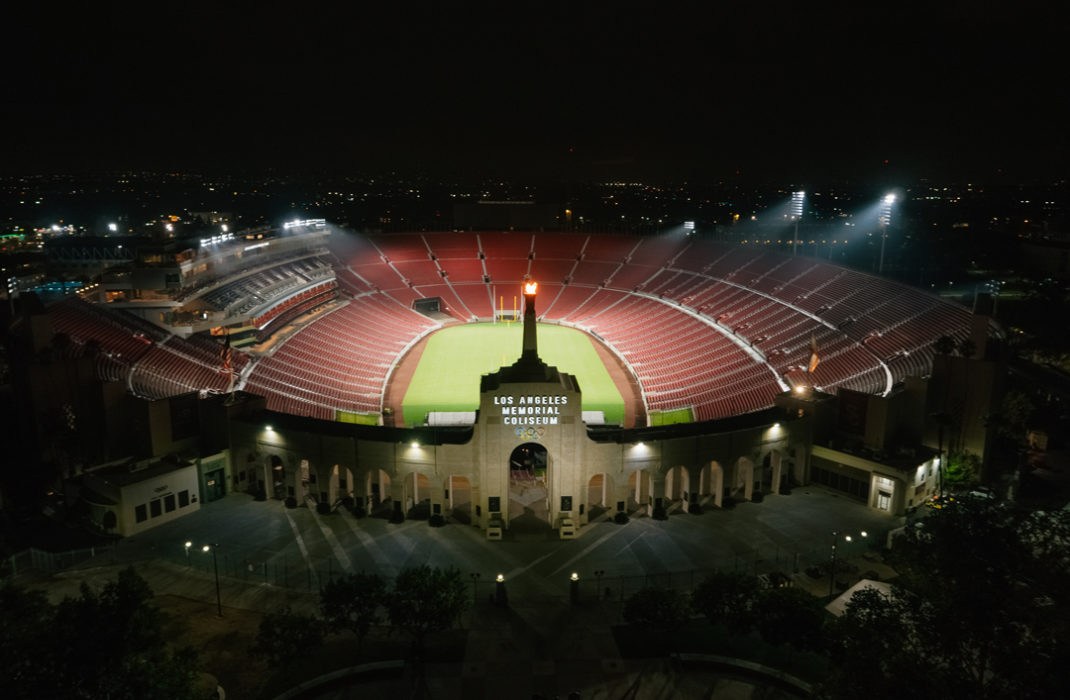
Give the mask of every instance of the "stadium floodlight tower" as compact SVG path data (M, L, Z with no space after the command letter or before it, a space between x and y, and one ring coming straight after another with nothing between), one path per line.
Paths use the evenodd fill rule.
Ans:
M802 217L804 209L805 191L797 191L792 193L792 198L790 204L790 216L794 224L794 232L792 244L792 256L796 254L799 235L799 222Z
M885 244L887 236L887 230L891 220L892 208L896 200L896 196L893 192L884 196L882 200L880 212L879 223L881 230L881 244L878 268L878 275L882 275L885 252Z

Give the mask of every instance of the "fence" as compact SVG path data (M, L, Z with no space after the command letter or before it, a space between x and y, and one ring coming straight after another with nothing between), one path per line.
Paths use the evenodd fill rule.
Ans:
M57 553L31 548L14 554L5 559L0 561L0 576L13 576L33 570L45 573L53 573L74 567L89 561L100 560L107 560L100 563L115 563L115 546L103 546L72 550Z

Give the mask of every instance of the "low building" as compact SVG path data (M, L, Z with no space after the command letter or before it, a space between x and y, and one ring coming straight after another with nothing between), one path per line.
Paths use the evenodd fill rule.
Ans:
M196 511L201 505L197 460L170 458L166 459L140 461L128 460L102 465L75 478L68 484L68 497L79 497L89 506L89 519L103 531L130 536Z

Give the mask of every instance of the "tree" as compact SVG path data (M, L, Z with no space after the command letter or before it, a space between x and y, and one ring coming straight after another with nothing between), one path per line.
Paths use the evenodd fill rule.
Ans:
M379 610L386 602L386 584L382 578L374 574L359 573L347 575L329 582L320 593L321 613L331 631L349 630L356 636L358 641L357 653L359 654L362 644L372 625L378 624L381 620Z
M790 587L782 588L778 587L761 591L754 601L753 607L755 623L758 631L764 640L775 645L790 644L800 649L819 650L822 645L822 629L827 615L819 599L804 590Z
M956 349L956 342L954 338L949 336L941 336L933 343L933 349L936 354L943 355L949 355Z
M943 485L952 489L970 486L977 483L981 465L980 458L975 454L965 451L956 451L948 454L942 480Z
M307 656L322 645L324 634L324 626L321 620L313 616L293 612L287 605L271 613L265 614L261 620L256 640L250 650L251 654L264 659L273 667L285 666L293 661Z
M704 616L712 624L722 624L735 633L744 633L753 627L752 607L757 597L759 588L756 577L741 573L715 572L702 581L691 594L691 606L694 611Z
M191 649L169 650L163 638L160 613L151 603L152 592L146 582L129 567L98 593L83 584L79 598L66 598L58 605L51 605L42 596L6 584L0 590L0 695L6 699L33 698L106 698L116 700L193 698L192 682L196 667L196 655Z
M672 589L647 586L641 589L627 599L622 615L627 623L648 628L664 638L676 630L687 620L689 608L687 599L677 591Z
M922 528L908 528L892 551L892 562L901 575L889 598L867 593L853 600L834 628L836 671L827 689L832 697L858 697L862 676L866 676L867 697L901 697L905 687L923 697L958 698L1042 698L1063 696L1070 683L1070 605L1064 593L1070 584L1070 560L1065 556L1070 539L1070 513L1026 514L984 499L964 499L927 517Z
M390 623L412 636L414 652L422 654L425 637L429 634L449 628L467 607L468 600L460 572L455 568L443 569L425 566L402 569L395 579L393 588L387 596L387 607Z

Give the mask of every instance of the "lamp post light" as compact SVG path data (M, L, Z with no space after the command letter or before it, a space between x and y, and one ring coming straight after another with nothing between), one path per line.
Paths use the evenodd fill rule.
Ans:
M797 246L799 234L799 222L802 218L804 206L805 195L805 191L798 191L793 193L790 205L790 214L791 218L794 222L794 231L792 245L792 256L796 255Z
M882 274L885 251L885 244L887 236L887 230L891 219L892 207L896 200L896 195L892 193L885 195L882 201L881 211L879 220L881 229L881 242L880 255L878 267L878 275Z
M829 582L829 597L831 601L834 594L834 584L836 571L837 551L837 547L840 533L836 531L832 531L832 537ZM845 542L849 543L853 541L852 534L846 534L844 537ZM862 538L868 538L868 531L862 530L859 534Z
M579 576L577 572L572 572L570 576L570 601L573 605L577 605L579 602Z
M212 553L215 582L217 601L217 611L219 617L223 617L221 605L221 597L218 567L218 561L216 551L218 544L209 545L205 544L202 549L205 553L211 552Z
M477 584L481 574L474 572L470 573L470 577L473 583L473 606L477 601Z
M507 595L505 585L505 578L503 573L498 573L496 579L495 602L501 607L507 607Z
M190 551L192 545L192 541L186 541L184 545L186 560L187 558L187 567L191 566Z

